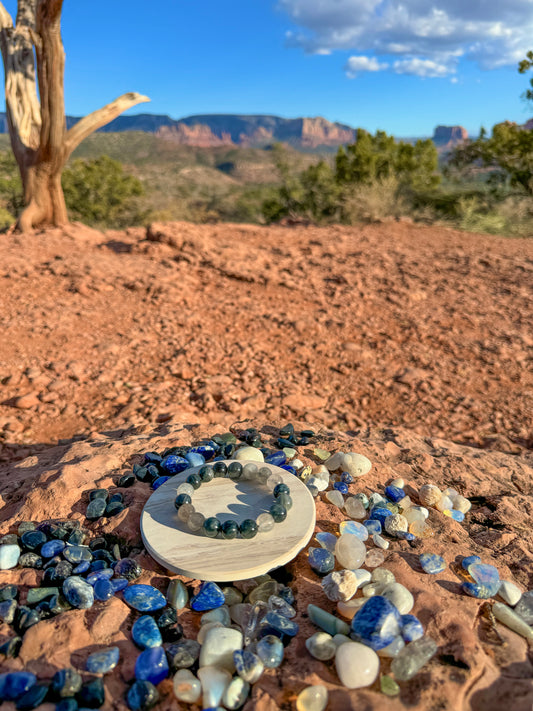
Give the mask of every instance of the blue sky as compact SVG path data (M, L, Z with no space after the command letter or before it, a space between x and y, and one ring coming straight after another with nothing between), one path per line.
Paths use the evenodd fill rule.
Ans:
M225 3L218 0L92 0L88 3L77 0L64 0L63 37L66 54L65 98L67 114L83 115L129 90L149 95L152 102L133 109L129 113L149 112L177 117L205 113L267 113L289 117L318 115L372 131L383 129L397 136L431 135L436 124L462 124L471 133L505 119L523 123L533 115L533 106L528 107L519 97L528 86L528 77L517 73L517 62L533 44L533 0L406 0L234 0ZM7 0L4 5L13 15L17 2Z

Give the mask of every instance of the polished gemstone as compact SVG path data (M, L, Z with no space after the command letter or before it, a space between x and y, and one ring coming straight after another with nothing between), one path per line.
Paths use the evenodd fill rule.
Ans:
M221 527L222 536L226 539L233 539L237 537L239 531L239 527L236 521L231 519L224 522Z
M84 683L79 691L77 699L80 705L80 707L97 708L101 707L104 703L105 699L105 691L103 681L100 677L91 681Z
M259 514L256 521L258 528L258 533L265 533L270 531L274 528L275 522L273 518L269 513L264 512Z
M110 599L114 595L115 591L114 587L109 580L103 579L105 580L99 580L94 586L94 596L96 600L101 601L106 601Z
M30 711L41 705L47 695L49 689L49 685L45 683L38 683L33 686L21 696L17 699L16 706L17 711Z
M366 552L366 548L364 544L358 537L351 534L344 534L338 540L335 549L335 555L340 565L345 568L352 570L361 567L365 559Z
M109 504L106 508L106 516L115 515L115 512L118 513L125 508L123 504L121 507L118 501L116 504ZM152 486L152 490L156 490L164 483L169 480L170 476L161 476L153 481Z
M310 547L308 551L308 558L310 566L314 572L320 575L326 575L334 569L335 565L335 559L332 553L324 548L318 548Z
M17 564L20 558L21 550L19 546L15 544L4 544L0 546L0 570L6 570L14 568Z
M274 635L283 639L283 637L294 637L298 632L299 627L297 623L274 611L268 611L267 613L261 622L261 636L270 635Z
M242 537L246 539L250 539L256 536L258 531L258 526L256 522L252 519L246 519L239 525L239 530ZM275 519L271 510L271 514L275 521Z
M53 676L51 688L55 695L60 698L66 698L76 695L81 688L82 684L82 678L78 672L71 668L65 668L57 671Z
M424 636L405 646L393 660L391 666L391 671L397 681L407 681L413 678L424 665L434 656L437 651L437 646L433 639Z
M381 522L376 519L367 519L363 524L367 529L369 533L373 535L375 534L380 535L382 532L382 526Z
M201 646L196 640L185 639L168 646L167 651L168 658L171 665L172 669L188 668L193 666L199 657Z
M163 647L154 647L143 650L139 655L135 664L135 676L138 681L150 681L152 684L157 685L168 676L169 668L167 658Z
M177 642L183 635L183 628L178 622L178 618L177 611L173 608L167 607L156 617L156 623L161 632L164 642Z
M150 681L135 681L128 691L127 700L128 708L132 711L148 711L154 707L159 701L159 694L157 689Z
M131 474L127 473L120 477L116 485L122 488L128 488L134 485L135 481L135 477Z
M76 576L66 578L63 584L62 589L63 594L67 601L74 607L80 609L88 609L94 604L94 592L92 586L80 577Z
M196 490L201 486L202 482L201 478L198 475L193 473L194 474L190 474L185 481L189 484Z
M347 515L354 519L361 519L366 518L367 512L361 500L355 496L352 496L347 498L344 505Z
M213 666L233 672L235 668L234 659L234 652L242 649L243 643L243 635L241 631L232 628L222 627L216 627L209 630L202 645L199 661L200 667Z
M400 687L391 677L387 675L383 675L380 679L380 688L381 692L387 696L393 697L398 695L400 692Z
M312 622L331 635L340 634L347 635L350 631L350 626L345 622L339 619L330 613L315 605L309 604L307 607L307 612Z
M65 549L66 545L64 541L55 539L44 543L41 548L40 555L44 558L51 558L59 554Z
M313 657L322 661L326 661L332 659L335 655L337 646L333 641L333 637L329 634L323 631L318 631L305 640L305 644L308 651Z
M385 495L388 499L394 503L397 503L406 496L403 488L390 485L385 488Z
M123 595L126 602L135 609L142 612L152 612L164 608L167 604L164 595L158 590L152 586L144 584L134 584L124 589Z
M23 534L20 539L20 542L25 550L34 552L38 552L42 545L47 542L47 538L45 534L41 531L37 530L31 530L24 533Z
M333 484L334 489L338 490L341 494L345 495L349 493L349 489L348 484L342 481L338 481Z
M128 558L124 558L117 562L114 568L114 573L116 577L123 577L130 581L135 580L141 576L142 572L142 568L134 559Z
M441 572L446 569L446 563L444 559L440 556L436 554L428 553L422 553L419 557L420 564L425 573L432 574L436 574Z
M480 557L476 555L471 555L473 556L468 556L462 559L461 564L462 567L467 571L469 570L469 566L476 563L480 563L481 562L481 558Z
M337 542L338 538L334 534L326 532L320 532L315 535L317 540L322 548L327 550L333 554L335 550L335 546Z
M362 524L358 522L354 521L344 521L339 524L339 531L341 535L348 534L354 535L361 540L365 542L368 538L369 534L368 528Z
M533 625L533 591L529 591L524 593L523 593L519 600L514 609L515 613L521 617L528 625Z
M236 461L233 461L228 465L227 470L227 476L232 480L238 480L242 477L243 471L243 467L241 463Z
M119 660L120 656L119 650L116 646L93 653L89 656L86 663L86 671L93 673L104 674L115 668Z
M160 465L162 470L167 474L172 475L178 474L191 466L189 462L186 458L171 454L167 456L162 460Z
M189 669L182 669L177 671L173 678L173 685L174 693L177 699L186 703L194 703L199 700L201 693L201 683Z
M326 688L322 685L315 685L307 687L300 692L296 700L296 711L324 711L326 708L328 700L328 693Z
M22 567L37 569L42 569L44 561L41 557L35 553L31 552L26 552L21 555L17 564Z
M199 669L198 676L202 685L202 705L203 709L214 711L218 711L218 707L222 699L223 694L231 681L231 674L225 670L212 666L207 666Z
M401 617L401 634L405 642L411 642L421 638L424 634L424 629L422 624L416 616L409 614L403 614Z
M275 668L279 667L283 659L284 651L284 647L280 638L274 635L266 635L257 642L256 649L256 653L263 663L265 668Z
M461 586L464 592L473 597L480 599L487 599L496 596L499 590L500 582L489 584L484 584L467 582L463 582Z
M16 608L17 610L17 604L16 600L11 599L0 602L0 620L8 624L12 623L14 619Z
M243 680L251 684L255 683L260 677L264 669L264 665L258 655L246 650L238 650L233 653L234 665L237 673Z
M341 493L335 489L326 493L326 499L332 504L341 509L344 505L344 499Z
M370 518L377 520L381 523L382 527L385 525L385 519L392 515L391 511L383 506L376 506L370 510Z
M492 605L492 611L496 619L513 631L528 640L530 644L533 643L533 628L519 615L513 609L502 603L497 602Z
M188 601L188 590L182 581L176 578L176 579L171 580L167 589L166 597L168 602L174 609L179 610L185 607Z
M0 674L0 700L11 701L15 701L28 691L37 681L36 676L32 673L23 671Z
M494 566L481 563L474 563L468 566L468 572L477 583L490 586L500 582L500 579L498 571Z
M355 615L351 623L352 637L358 641L362 642L376 651L387 646L400 634L401 624L400 614L396 608L389 600L382 596L377 595L370 598Z
M265 457L265 462L269 464L277 466L281 466L285 464L287 460L286 454L282 451L277 451Z
M90 520L96 520L104 515L107 503L104 498L96 498L91 501L87 507L86 512L86 518Z
M335 656L335 664L338 676L342 684L349 689L362 688L370 686L377 678L379 671L380 661L375 651L368 646L357 642L346 642L337 648Z
M76 565L83 561L90 561L93 559L93 555L91 551L88 547L78 546L66 546L62 553L64 558L69 562L74 565Z
M103 570L89 573L86 577L86 582L94 586L98 582L104 580L108 580L113 576L114 572L112 568L108 568Z
M161 646L163 642L161 632L154 619L148 615L143 615L134 622L132 629L132 637L135 644L142 649L157 647Z
M386 584L381 593L382 596L391 602L401 615L408 614L412 609L414 605L414 598L411 592L403 585L397 582Z
M196 611L203 611L217 608L223 605L225 601L224 594L218 585L212 582L203 582L198 592L191 600L190 607Z
M191 504L192 501L191 496L185 493L179 493L175 499L174 504L175 508L178 510L185 504Z
M219 520L215 517L209 517L204 521L203 528L204 534L208 537L215 538L221 530L221 524Z
M513 607L517 604L523 594L519 587L511 581L502 581L499 589L498 594L506 602Z
M27 593L26 602L29 605L33 605L38 603L46 599L55 595L59 594L59 588L55 587L45 588L30 588Z
M184 456L188 463L189 467L202 467L205 463L205 457L201 454L197 452L193 452L189 451Z

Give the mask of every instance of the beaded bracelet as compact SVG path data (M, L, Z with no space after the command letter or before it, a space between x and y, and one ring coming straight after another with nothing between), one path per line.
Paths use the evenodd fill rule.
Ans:
M202 466L197 473L192 474L177 488L178 494L174 503L179 519L187 524L189 530L194 532L201 531L208 537L214 538L221 534L222 539L234 539L240 534L240 538L249 539L255 537L258 532L266 532L272 530L275 523L280 523L286 519L288 510L293 506L289 487L284 483L281 476L266 467L259 468L254 462L243 465L236 460L227 465L222 461L218 461L211 465ZM210 482L214 478L229 478L233 480L243 480L256 481L273 492L274 502L270 507L269 512L260 514L256 519L246 519L239 524L232 518L221 523L215 515L206 519L192 504L192 495L202 484Z

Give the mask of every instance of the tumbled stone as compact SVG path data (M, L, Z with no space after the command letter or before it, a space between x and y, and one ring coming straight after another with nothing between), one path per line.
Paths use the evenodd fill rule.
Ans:
M231 623L231 619L229 609L226 605L214 609L207 612L202 615L200 621L200 625L202 626L208 623L215 622L219 622L223 625L229 627Z
M166 607L156 616L156 623L162 635L164 642L177 642L183 635L183 628L178 622L178 615L176 610L170 607Z
M65 541L55 539L44 543L41 548L40 555L45 558L51 558L61 553L65 549L66 545Z
M176 578L171 580L167 589L166 597L168 602L174 609L179 610L185 607L188 601L188 592L186 587L181 580Z
M256 648L256 652L266 668L277 668L282 662L284 654L284 647L282 642L276 635L266 635L257 642Z
M114 568L114 572L115 576L125 578L130 581L138 579L142 573L142 569L138 562L130 558L124 558L117 562Z
M369 568L374 568L382 565L385 560L385 555L379 550L371 550L366 553L364 564Z
M179 669L173 677L173 685L174 693L177 699L186 703L194 703L198 701L202 692L201 683L189 669Z
M349 689L362 688L369 686L375 682L379 672L380 662L376 652L367 645L356 642L348 642L339 646L336 651L335 662L337 673L342 684Z
M349 534L344 534L338 540L335 549L335 555L340 565L345 568L353 570L361 567L365 559L366 552L366 548L363 542L356 536Z
M236 650L233 655L235 668L238 675L244 680L251 684L255 683L260 677L264 669L263 663L257 655L247 650Z
M57 697L62 698L73 697L78 693L82 685L82 678L78 672L70 668L68 668L59 670L53 675L51 688L53 692Z
M0 622L4 622L8 624L13 623L16 609L17 609L17 604L16 600L11 599L0 602Z
M161 646L163 641L162 639L161 632L154 619L148 615L143 615L134 622L132 629L132 637L135 644L142 649Z
M26 602L29 605L37 604L38 603L45 599L53 596L59 594L59 588L55 587L45 588L30 588L27 593Z
M236 450L234 454L234 459L239 461L243 461L264 462L264 457L259 448L253 447L245 446L247 447L242 447Z
M403 515L399 514L393 514L385 518L384 525L385 530L388 534L392 536L396 536L400 532L407 532L408 528L408 521Z
M383 675L380 679L380 688L381 692L387 696L393 697L398 695L400 692L400 687L391 677L387 675Z
M319 631L314 634L305 641L306 648L314 658L324 661L331 659L335 656L337 646L333 641L332 636L325 632Z
M413 615L409 614L402 614L401 621L401 632L403 639L407 642L411 642L421 638L424 634L423 624Z
M483 584L467 582L463 582L461 586L463 591L469 595L479 599L487 599L496 595L498 592L500 586L499 582L492 584Z
M15 544L4 544L0 546L0 570L6 570L14 568L18 563L21 554L21 550L19 546Z
M359 498L353 496L346 499L344 505L346 512L348 516L353 519L361 519L366 518L367 512L362 502Z
M250 684L237 676L232 679L224 692L222 699L222 703L224 708L230 711L240 709L248 697L250 689Z
M105 699L105 691L103 681L100 677L91 681L84 683L78 693L78 700L80 704L80 707L97 708L101 707L104 703Z
M523 593L519 600L514 609L515 613L520 617L529 625L533 625L533 591L529 591L524 593Z
M223 605L225 601L224 594L218 585L212 582L203 582L197 594L191 599L190 604L191 609L198 611L204 611L214 609Z
M235 629L224 627L209 630L202 645L199 662L201 667L208 666L215 666L233 672L235 668L234 661L234 652L241 649L243 645L243 635L241 631Z
M202 704L204 709L209 709L218 707L222 699L223 694L231 681L231 674L225 670L210 666L199 668L198 675L202 685Z
M341 465L342 470L347 472L355 477L359 477L368 473L372 466L371 461L363 455L353 452L349 452L344 455Z
M320 575L326 575L334 569L335 565L335 557L330 551L323 548L318 548L310 547L308 550L308 558L310 566L314 572ZM336 537L334 541L337 541Z
M442 493L438 487L434 485L430 484L426 484L421 487L419 491L419 497L420 503L424 506L429 506L433 507L440 501L442 497Z
M168 676L169 668L167 658L163 647L145 648L137 658L135 665L135 676L137 680L144 681L150 681L155 686Z
M533 641L533 630L530 625L526 623L524 619L516 613L513 609L502 603L497 602L492 605L492 611L496 619L509 628L532 643Z
M123 592L124 598L128 605L141 612L152 612L166 607L166 600L162 593L151 585L139 584L135 584L125 588Z
M401 681L407 681L413 678L424 665L434 656L437 651L437 645L431 637L424 636L406 645L393 660L391 664L391 670L396 680Z
M350 570L343 570L341 571L335 571L327 575L322 582L322 588L327 598L333 601L347 601L354 595L358 587L358 580L355 574Z
M335 548L338 538L333 534L326 532L318 532L315 537L318 542L322 548L327 550L332 553L334 553Z
M432 574L436 574L445 570L446 568L446 563L444 559L440 556L436 554L428 553L424 553L419 556L420 564L425 573Z
M156 687L151 682L145 681L135 681L128 691L127 698L128 708L132 711L148 711L154 707L159 700L159 693Z
M93 673L99 673L104 674L115 668L119 660L120 656L119 650L116 646L93 653L89 656L86 663L86 671Z
M400 615L397 609L389 600L382 596L377 595L370 598L355 615L351 623L352 638L365 644L375 650L381 649L389 645L400 633Z
M296 707L297 711L324 711L326 708L328 700L328 690L322 685L315 685L304 688L299 694L296 700Z
M404 586L397 582L386 584L382 591L381 595L390 601L396 608L401 615L409 613L412 609L414 605L414 598L411 592Z
M471 555L473 556L468 556L462 559L461 564L462 567L467 571L469 570L469 566L475 563L477 563L481 562L481 558L480 557L476 555Z
M510 581L502 581L500 587L498 591L498 595L506 602L512 607L514 607L520 599L522 595L522 591L518 587L517 585Z
M260 601L267 602L271 595L276 595L281 585L274 580L269 579L254 588L248 595L248 600L252 605Z
M225 600L225 604L229 607L242 602L243 598L242 593L235 588L230 586L222 588Z
M268 611L260 623L261 636L270 635L272 634L281 638L288 637L293 637L298 633L299 625L295 622L274 611Z
M94 592L92 586L87 583L81 577L73 576L65 579L62 587L62 591L65 598L71 606L80 609L88 609L94 604Z
M44 701L48 693L49 685L45 683L37 683L17 699L16 706L17 711L30 711L41 705Z
M340 634L349 634L350 628L347 623L339 619L330 613L315 605L309 604L307 607L307 612L312 622L331 635Z
M340 508L344 507L344 499L342 495L338 490L335 489L326 493L326 499L332 504Z
M367 528L369 535L378 535L382 533L382 526L381 522L376 519L368 519L362 524Z
M20 542L22 546L25 550L34 552L38 552L43 544L46 543L47 539L46 535L42 531L38 530L31 530L26 532L20 537Z
M96 498L91 501L87 507L86 512L86 518L90 520L96 520L104 515L107 504L105 498Z
M0 602L17 599L18 595L18 589L16 585L12 584L4 584L0 586Z
M500 579L498 571L494 566L481 563L474 563L468 566L468 571L476 583L483 585L491 586L497 583L500 583Z
M387 550L390 546L389 542L385 538L380 535L376 533L372 535L372 540L375 546L383 550Z
M192 667L199 657L201 646L196 640L185 639L170 645L167 649L167 655L171 666L173 670Z
M15 701L28 691L37 682L37 678L33 673L25 671L17 671L0 674L0 700L4 701Z
M357 537L362 541L367 541L369 534L368 528L362 524L358 522L354 521L344 521L339 524L339 531L341 535L349 534Z

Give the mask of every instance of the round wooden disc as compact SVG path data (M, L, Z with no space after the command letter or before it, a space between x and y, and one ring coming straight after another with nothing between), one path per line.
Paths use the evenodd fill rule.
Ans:
M276 466L254 462L279 474L290 488L293 505L284 522L276 524L270 532L259 533L252 539L237 538L230 540L208 538L200 532L192 532L179 520L174 504L177 488L190 474L198 471L199 467L191 468L171 478L156 490L145 504L141 517L141 533L146 549L153 558L168 570L195 579L220 582L244 580L263 574L291 561L309 541L314 531L316 514L314 500L306 486L294 475ZM259 514L268 511L273 501L272 493L252 481L236 481L226 478L215 478L195 491L192 501L196 509L206 517L217 516L221 522L231 518L239 523L248 518L256 519Z

